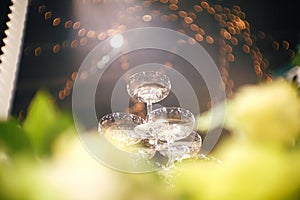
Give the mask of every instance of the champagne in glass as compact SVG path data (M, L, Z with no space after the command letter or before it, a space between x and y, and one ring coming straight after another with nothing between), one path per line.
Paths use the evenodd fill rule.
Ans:
M165 124L157 131L153 132L155 136L156 137L160 140L173 142L174 141L180 140L190 135L194 128L195 122L195 118L193 114L193 113L186 109L179 107L163 107L154 110L150 113L152 117L152 123L154 123Z
M147 107L147 121L150 121L150 113L152 110L152 104L160 101L167 97L170 91L171 87L171 85L169 77L159 72L151 71L142 71L144 72L139 72L132 75L129 79L127 86L127 91L129 95L133 98L137 99L138 101L146 103Z
M113 145L121 150L130 152L132 149L136 149L136 148L141 141L141 138L138 133L135 132L134 129L137 125L142 124L144 120L139 116L132 114L126 113L116 112L114 113L108 114L104 116L100 119L98 128L98 132L104 135L107 140Z

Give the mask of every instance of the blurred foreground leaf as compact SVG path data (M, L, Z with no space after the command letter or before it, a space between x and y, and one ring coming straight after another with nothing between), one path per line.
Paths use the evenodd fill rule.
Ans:
M0 199L3 200L53 200L61 200L63 199L61 194L57 193L45 179L46 174L43 165L39 165L27 156L21 156L15 159L13 165L0 165Z
M198 199L213 200L231 200L235 199L252 200L265 200L269 199L276 200L294 200L299 199L300 185L300 161L299 159L300 153L299 149L293 152L284 151L280 148L268 148L259 144L228 141L228 143L223 143L216 153L217 157L223 162L218 165L202 161L186 161L178 165L175 171L176 176L174 178L175 189L174 191L178 193L177 196L184 196L184 199L194 200Z
M51 96L48 92L44 90L39 90L36 95L32 101L29 107L28 115L23 123L23 127L28 136L31 143L35 151L38 156L49 156L52 151L52 145L56 138L68 128L73 125L72 118L70 114L71 113L63 112L57 108Z
M282 81L275 84L246 87L237 94L233 100L221 106L226 106L226 112L225 127L231 130L238 137L229 139L220 145L213 155L222 162L215 162L203 159L188 160L178 163L172 168L164 171L145 174L128 174L115 171L102 165L89 154L76 136L71 115L57 108L50 94L42 90L37 93L30 106L28 115L22 125L13 119L7 122L0 123L0 144L9 156L33 147L38 156L49 156L41 162L37 162L26 154L17 157L10 162L0 165L0 199L22 200L46 200L50 199L65 200L103 199L116 200L135 199L196 200L200 199L211 200L230 200L234 199L253 200L278 199L293 200L300 199L300 150L298 145L292 146L293 151L289 148L282 148L281 143L286 144L292 138L299 142L300 134L299 117L300 111L299 98L291 87ZM198 130L205 130L209 127L220 126L223 118L212 121L209 112L198 118ZM222 111L221 107L216 107L217 111Z
M298 45L298 51L296 55L292 60L292 65L299 65L300 67L300 45Z
M282 79L273 81L273 83L262 83L258 85L248 85L241 88L237 91L233 99L228 100L226 104L226 115L224 127L240 138L255 142L261 142L265 144L281 145L289 147L294 145L300 133L300 99L294 86L289 82ZM209 111L198 117L197 122L197 130L204 131L211 127L222 126L221 121L211 121L213 112Z
M281 79L273 81L273 83L266 83L256 86L246 86L239 90L232 103L226 122L226 126L237 134L241 134L248 139L256 142L260 141L266 144L270 143L277 144L281 144L287 146L293 145L300 131L300 100L295 89L292 84L285 80Z
M8 120L10 121L0 121L0 150L4 151L7 155L8 156L13 156L17 154L24 153L28 153L28 152L32 153L32 148L29 140L27 136L21 126L16 120L12 119Z

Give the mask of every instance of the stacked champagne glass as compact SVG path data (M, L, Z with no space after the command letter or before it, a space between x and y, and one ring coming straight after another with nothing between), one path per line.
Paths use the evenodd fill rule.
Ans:
M150 163L161 166L168 166L173 165L176 161L180 161L184 159L195 157L199 154L202 142L200 135L194 130L195 122L195 118L192 112L184 108L178 107L163 107L152 110L152 105L166 98L171 90L171 83L169 77L159 72L153 71L143 71L134 74L130 77L127 86L127 91L130 96L141 102L146 103L147 107L147 114L145 120L140 116L133 114L121 112L116 112L103 116L99 122L99 133L104 135L106 139L110 141L113 145L122 150L141 155L142 157L151 161Z

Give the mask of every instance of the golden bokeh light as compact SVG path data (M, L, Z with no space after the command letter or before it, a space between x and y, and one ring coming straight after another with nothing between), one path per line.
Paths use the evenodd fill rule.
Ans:
M235 35L237 33L234 27L228 27L228 30L230 34Z
M193 12L189 12L188 15L190 17L193 19L196 19L197 17L197 15Z
M82 80L86 80L88 77L88 72L86 70L82 70L84 71L81 71L79 78Z
M198 33L195 35L196 40L200 42L202 42L204 39L202 35Z
M278 42L277 41L273 41L272 44L273 47L275 51L278 51L280 46Z
M266 37L264 32L262 31L258 31L258 34L257 34L259 38L263 40L264 38L265 40L265 36Z
M231 53L229 53L227 57L229 62L234 62L235 58L233 54Z
M197 42L194 38L190 37L188 39L188 43L192 45L195 45Z
M128 62L124 62L122 63L121 64L121 69L125 71L129 69L130 66Z
M79 29L81 24L80 23L78 20L77 23L76 21L73 25L73 28L74 30Z
M173 66L172 62L168 61L167 61L163 64L169 69L173 68Z
M250 47L246 44L244 44L243 47L243 51L248 54L250 53Z
M54 19L52 24L54 25L52 26L58 26L60 24L61 20L58 16L57 18Z
M223 19L222 18L221 14L216 13L214 16L214 19L219 22Z
M78 40L73 40L71 43L71 48L75 48L78 47L79 43Z
M148 22L150 22L152 20L152 16L150 15L145 15L142 17L143 21Z
M207 43L209 44L213 44L214 42L214 38L212 36L208 35L207 34L206 38L205 38Z
M35 56L41 56L39 55L43 52L42 51L41 47L37 47L34 52Z
M187 12L186 12L182 10L178 12L178 15L183 18L187 17L188 16Z
M222 19L219 21L220 28L221 27L226 27L227 25L226 21Z
M41 5L38 7L38 11L41 15L41 13L45 12L46 8L46 6L45 5Z
M102 32L100 33L99 33L97 38L99 39L97 40L101 40L100 41L105 39L106 37L106 33Z
M63 100L65 98L64 91L59 91L59 94L58 95L60 100Z
M57 44L53 46L53 49L52 49L55 54L57 54L61 49L60 45L58 44Z
M237 38L235 37L231 37L231 39L230 40L233 45L238 45L238 43L239 43Z
M200 5L205 9L208 9L209 8L209 4L205 1L201 1Z
M160 0L160 2L164 4L168 3L168 0Z
M78 48L89 47L97 42L101 42L109 37L120 34L129 29L140 27L156 25L157 22L160 26L175 27L174 29L191 37L188 41L178 40L178 44L192 44L201 43L204 45L212 45L217 48L216 53L219 54L218 62L218 67L228 70L229 63L238 61L239 57L239 51L247 55L253 62L253 71L260 77L267 80L272 78L268 69L269 63L257 46L257 42L269 42L273 48L275 53L285 52L290 57L295 56L295 51L291 50L291 45L287 40L277 41L262 31L253 32L247 19L246 13L242 11L241 6L235 5L231 8L222 6L220 2L216 4L204 0L193 3L189 9L185 5L185 1L181 0L145 0L141 1L133 0L120 0L125 7L115 12L115 17L107 17L105 24L92 26L84 20L75 17L74 22L68 18L56 15L59 13L42 4L37 6L36 12L53 28L60 28L69 29L74 32L72 37L50 45L45 45L24 47L24 53L27 57L31 55L40 56L42 52L52 52L56 54L63 52L67 48ZM233 85L228 74L223 73L222 76L227 91L231 94ZM104 6L111 3L104 0L94 1L81 1L87 5L93 3L98 3ZM129 60L120 63L120 68L125 71L130 69ZM64 98L70 94L62 89L61 97ZM111 8L113 14L113 9L117 9L117 7ZM75 76L72 74L72 81ZM208 20L209 25L205 24ZM86 76L90 75L86 72Z
M81 38L79 42L80 46L85 46L87 44L88 40L86 37L82 37L84 38Z
M288 49L287 51L290 58L294 58L296 54L296 52L291 49Z
M64 96L69 96L71 94L71 90L68 88L64 88L63 92Z
M168 20L169 22L169 18L170 19L168 15L161 15L161 18L160 16L161 21L167 22Z
M199 26L196 24L191 24L190 27L191 30L194 31L198 31L199 30Z
M81 37L85 36L86 32L87 31L83 28L81 28L78 32L78 36Z
M185 17L184 19L185 23L189 24L193 23L193 19L190 17Z
M202 12L203 10L203 8L199 5L194 5L194 10L198 12Z
M289 42L288 42L284 40L282 42L282 48L283 46L284 50L288 50L290 45Z
M130 14L134 14L135 10L134 7L128 7L126 10L127 13Z
M215 9L213 7L209 7L207 10L208 13L212 15L215 14Z
M74 85L73 81L69 80L66 82L66 86L65 87L69 89L72 89L73 87L73 83Z
M215 7L216 12L222 12L222 6L218 4L216 4Z
M204 29L199 27L200 28L196 31L203 36L204 34L205 36L205 30Z
M174 10L172 11L178 10L178 5L176 4L170 4L169 6L170 10Z
M144 7L148 7L151 6L151 0L145 0L144 2L143 0L143 5Z
M45 20L47 20L51 18L52 16L52 12L49 11L45 13L44 16Z
M64 25L64 26L66 29L71 28L73 24L72 20L67 20Z
M227 53L232 53L232 51L233 51L231 46L228 44L226 44L225 48Z
M77 72L76 71L71 74L71 78L74 82L77 77Z
M178 16L175 14L170 14L169 17L172 22L173 20L173 22L178 20Z
M170 0L168 1L172 4L178 4L178 0Z
M95 38L96 36L96 32L93 30L89 30L87 33L87 37L90 38Z

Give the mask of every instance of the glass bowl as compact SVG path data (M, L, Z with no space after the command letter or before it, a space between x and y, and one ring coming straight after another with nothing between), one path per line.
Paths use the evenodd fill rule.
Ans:
M193 114L193 113L186 109L179 107L163 107L154 110L150 112L151 123L153 124L153 129L151 129L150 133L151 135L159 140L166 141L170 142L183 139L191 134L194 128L195 122L195 118Z
M202 144L202 139L200 135L195 131L194 130L191 134L183 139L172 142L174 143L169 144L166 142L159 142L158 145L158 150L160 154L168 158L168 164L172 164L177 161L182 161L183 159L194 158L192 157L197 157L200 151Z
M107 140L113 145L118 148L122 150L131 152L130 148L131 149L141 141L141 138L138 133L134 131L134 129L137 125L145 123L142 117L132 114L128 113L116 112L115 113L111 113L104 116L99 120L98 129L99 133L104 135Z

